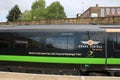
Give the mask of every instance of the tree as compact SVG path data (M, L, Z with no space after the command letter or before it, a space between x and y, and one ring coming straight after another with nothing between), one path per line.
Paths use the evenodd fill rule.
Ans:
M20 9L19 9L18 5L15 5L9 12L6 18L9 20L7 21L17 21L19 17L19 16L21 13Z
M31 6L32 10L43 9L45 8L45 1L43 0L37 0L32 4L32 8Z
M32 20L32 16L31 11L26 10L25 12L21 14L18 20L23 21L31 21Z
M57 19L66 18L66 15L64 11L64 7L59 3L61 2L56 1L54 2L49 6L47 8L47 14L46 18L49 19Z
M33 21L34 20L38 20L45 19L46 11L45 5L45 1L43 0L36 0L32 5L31 9L32 8L31 12L32 16Z
M46 8L45 0L37 0L32 4L31 9L30 11L26 11L21 15L19 16L22 16L18 19L22 21L27 20L25 21L30 20L34 20L49 19L57 19L66 18L66 15L64 11L64 7L60 4L61 3L57 1L52 3L51 5Z

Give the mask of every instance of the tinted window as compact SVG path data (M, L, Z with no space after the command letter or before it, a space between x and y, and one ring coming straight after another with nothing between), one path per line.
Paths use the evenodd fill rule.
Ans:
M114 42L114 47L116 50L120 50L120 33L116 33L115 35Z
M104 34L105 36L104 32L90 32L90 39L97 41L100 41L100 43L104 43Z
M16 37L15 40L15 48L21 48L26 49L24 48L35 49L39 49L41 47L40 42L40 37Z
M69 50L74 49L74 37L70 36L68 36L68 48Z
M11 42L9 38L7 37L0 37L0 48L8 48L9 46L10 41Z
M37 49L41 48L40 37L27 37L28 43L28 48L31 49Z
M52 48L63 49L67 49L67 37L48 37L46 41L47 47L48 48Z
M58 36L54 37L48 37L46 40L46 47L50 49L50 48L63 49L70 49L68 50L73 49L74 49L74 38L73 37L65 36Z
M15 40L15 48L23 48L24 49L28 47L28 42L26 38L24 37L16 37Z
M91 40L96 41L100 41L100 43L104 43L104 34L105 36L104 32L81 32L80 35L81 33L80 39L81 37L81 41L86 41Z

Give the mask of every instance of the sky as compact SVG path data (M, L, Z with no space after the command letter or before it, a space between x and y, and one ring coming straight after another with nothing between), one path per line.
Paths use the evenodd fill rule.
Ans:
M59 1L64 8L65 10L65 12L68 18L75 18L77 13L81 13L80 14L82 13L90 7L92 6L96 6L97 3L99 6L107 6L105 7L114 6L120 6L120 0L45 0L46 4L46 7L50 5L51 3L55 1ZM22 12L24 12L26 10L30 10L31 8L32 3L36 1L37 0L0 0L0 22L4 22L7 21L6 17L9 11L13 7L17 4Z

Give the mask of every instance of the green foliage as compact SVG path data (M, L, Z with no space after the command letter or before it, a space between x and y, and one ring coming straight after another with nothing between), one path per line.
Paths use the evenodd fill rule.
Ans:
M31 21L32 20L32 16L31 11L26 10L23 14L21 14L19 19L17 20L22 21Z
M38 10L31 10L32 18L32 20L38 20L45 19L46 11L46 9L42 9Z
M19 17L19 16L21 13L20 9L19 9L18 5L15 5L9 12L9 13L6 18L9 20L7 21L17 21Z
M45 1L43 0L35 0L37 1L33 3L31 8L32 8L31 12L32 16L32 20L38 20L45 19L46 12L45 5Z
M57 2L53 2L50 6L47 7L47 16L45 16L49 19L57 19L66 18L66 15L64 11L64 7L59 3L61 2L55 1Z
M64 7L59 3L61 2L56 1L58 2L53 2L51 5L46 8L45 4L45 0L37 0L32 4L31 9L30 11L25 11L21 16L19 19L19 20L23 21L27 20L25 21L29 20L27 21L31 20L35 20L50 19L57 19L66 18L65 12L64 11Z
M38 8L38 10L46 8L45 7L45 1L43 0L37 0L32 4L32 8L31 6L32 10L37 10Z

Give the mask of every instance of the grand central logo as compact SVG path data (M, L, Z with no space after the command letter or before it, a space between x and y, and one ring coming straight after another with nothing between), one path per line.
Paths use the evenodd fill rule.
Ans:
M81 41L82 44L78 45L79 48L90 48L88 47L92 48L97 49L102 49L103 47L100 43L100 41L97 41L90 40L86 41Z
M90 46L95 45L97 45L101 42L99 41L87 40L89 41L81 41L81 43L86 44Z

